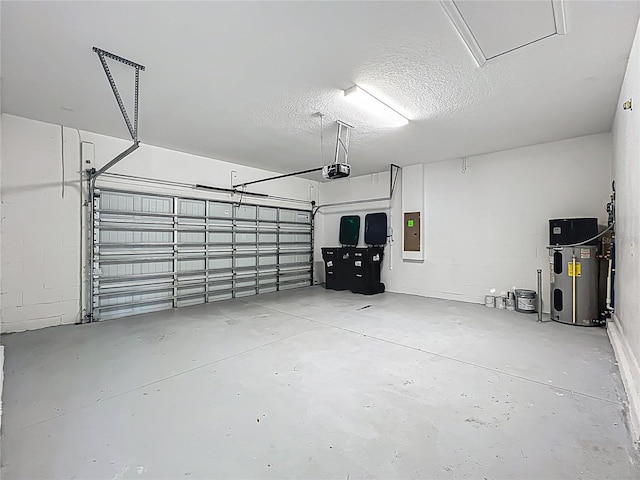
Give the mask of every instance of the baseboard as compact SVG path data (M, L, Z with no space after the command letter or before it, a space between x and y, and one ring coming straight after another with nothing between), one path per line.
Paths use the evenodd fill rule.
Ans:
M2 334L24 332L22 331L34 330L61 325L61 321L59 316L54 317L39 319L27 320L12 322L6 322L2 323Z
M627 410L630 430L634 441L636 444L640 443L640 369L638 362L625 339L622 333L619 319L614 315L607 325L607 330L618 364L623 383L627 396Z
M4 372L4 346L0 346L0 443L1 441L1 435L2 427L1 429L2 421L2 394L3 390ZM0 464L1 462L1 447L0 449Z

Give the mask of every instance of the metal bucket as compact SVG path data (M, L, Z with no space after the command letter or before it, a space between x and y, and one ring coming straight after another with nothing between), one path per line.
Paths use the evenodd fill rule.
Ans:
M520 289L515 289L515 310L521 313L536 313L536 292L532 290Z

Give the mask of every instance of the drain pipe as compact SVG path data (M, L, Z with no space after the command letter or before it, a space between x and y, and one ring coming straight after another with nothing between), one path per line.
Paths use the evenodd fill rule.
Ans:
M613 260L609 257L608 264L607 284L606 287L607 291L606 300L606 308L607 312L612 312L613 310L611 303L612 281L611 282L612 276L612 266Z
M572 279L572 323L576 325L576 280L577 276L576 267L576 262L575 249L574 247L572 258L572 274L573 272Z
M542 323L542 270L538 268L537 273L537 309L538 317L537 321Z

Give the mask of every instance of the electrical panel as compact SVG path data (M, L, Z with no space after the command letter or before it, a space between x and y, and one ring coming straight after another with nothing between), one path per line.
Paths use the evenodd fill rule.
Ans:
M421 248L420 227L420 212L404 212L404 246L403 250L407 252L419 252Z

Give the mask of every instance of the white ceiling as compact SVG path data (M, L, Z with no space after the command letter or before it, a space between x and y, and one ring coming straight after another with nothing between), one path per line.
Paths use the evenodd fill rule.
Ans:
M439 2L228 2L2 2L2 107L5 112L124 138L129 136L97 57L90 47L97 46L147 66L141 77L140 138L142 142L282 172L321 166L318 110L325 114L324 159L329 162L334 148L335 122L338 118L354 125L349 159L355 175L384 170L391 162L403 165L442 160L610 130L627 59L640 11L639 1L565 2L568 35L554 36L489 61L478 68ZM413 120L407 126L393 129L377 126L371 117L342 98L342 91L356 83L377 95ZM499 2L483 2L483 9L472 13L500 23ZM130 71L124 67L114 70L122 89L133 86L133 77L119 78Z

